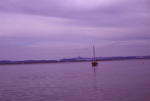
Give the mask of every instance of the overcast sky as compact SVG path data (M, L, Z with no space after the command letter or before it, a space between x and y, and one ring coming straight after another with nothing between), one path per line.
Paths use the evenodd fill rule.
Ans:
M57 59L75 57L79 56L86 57L92 57L92 46L95 45L96 55L97 57L120 56L135 56L150 55L150 1L146 0L0 0L0 60L23 60L34 59L38 60L41 59Z

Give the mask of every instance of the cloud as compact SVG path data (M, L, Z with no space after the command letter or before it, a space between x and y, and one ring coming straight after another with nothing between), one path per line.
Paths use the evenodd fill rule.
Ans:
M81 22L82 24L100 26L118 26L116 27L123 26L135 26L138 22L138 25L142 23L146 23L149 19L150 13L149 15L149 11L145 5L147 5L145 3L140 0L134 0L130 1L128 0L124 1L116 0L107 0L103 1L97 0L92 1L90 0L63 0L59 1L53 0L32 0L28 1L24 0L20 1L21 0L10 0L6 1L2 0L0 4L1 8L1 11L13 12L26 14L35 15L46 16L51 17L68 18L81 20Z
M128 1L130 0L123 1L117 0L106 0L102 1L98 0L91 1L91 0L44 0L29 0L31 1L23 0L0 0L0 19L2 19L0 22L0 54L4 60L4 58L9 59L9 58L18 59L29 59L32 55L31 59L44 58L48 58L47 54L51 55L51 58L58 58L79 56L79 55L88 57L92 45L95 44L99 53L96 53L100 56L117 55L133 55L131 54L137 55L142 53L144 54L148 54L149 46L150 34L150 12L147 5L145 1L137 0ZM17 53L21 54L17 58L12 54L17 54ZM140 51L136 52L136 50L140 50L141 47L145 47ZM131 51L128 50L131 49Z

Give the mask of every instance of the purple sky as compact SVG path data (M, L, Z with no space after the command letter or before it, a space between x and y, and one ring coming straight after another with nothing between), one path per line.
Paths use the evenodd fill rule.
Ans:
M97 57L118 56L133 56L150 55L150 1L146 0L0 0L0 60L11 60L46 59L57 59L74 57L78 56L87 57L92 57L92 46L95 45Z

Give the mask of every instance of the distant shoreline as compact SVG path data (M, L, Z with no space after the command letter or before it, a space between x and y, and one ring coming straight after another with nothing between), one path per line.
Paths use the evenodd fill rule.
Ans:
M72 59L68 59L54 60L30 60L18 61L14 61L4 60L0 61L0 65L10 65L25 64L39 64L54 63L66 63L71 62L69 63L74 62L88 62L92 61L91 57L90 59L85 58L87 59L83 58L82 59L80 58L81 59L74 58L70 58ZM134 57L131 58L127 57L129 58L125 57L114 57L111 59L97 59L97 61L110 61L125 60L137 60L150 59L150 58L146 57L148 58L134 58L136 57L132 58Z

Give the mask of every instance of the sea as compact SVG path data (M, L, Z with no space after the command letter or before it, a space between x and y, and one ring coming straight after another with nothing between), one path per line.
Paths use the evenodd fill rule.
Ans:
M0 101L150 101L150 60L140 59L142 60L126 60L104 61L98 61L99 65L94 67L91 66L91 62L70 62L58 63L28 64L6 65L0 65Z

